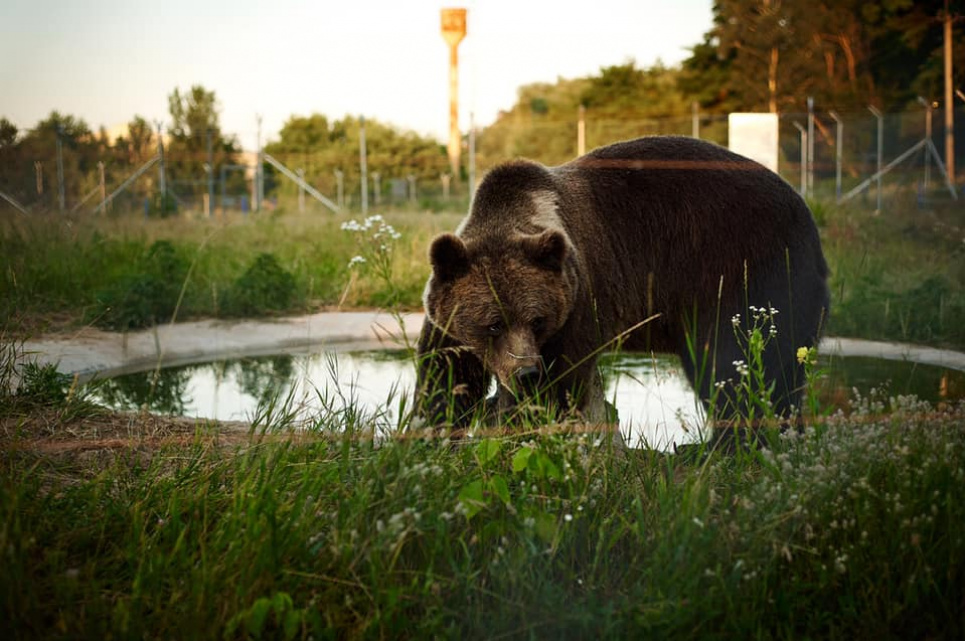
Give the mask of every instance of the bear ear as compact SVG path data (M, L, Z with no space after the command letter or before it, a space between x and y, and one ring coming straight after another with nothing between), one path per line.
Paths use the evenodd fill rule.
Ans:
M546 230L539 234L525 237L523 241L523 248L525 253L533 262L542 267L557 272L561 272L568 248L566 238L563 233L557 230Z
M431 262L435 275L443 281L451 281L469 271L469 260L468 253L465 243L458 237L453 234L446 233L439 236L432 242L429 253Z

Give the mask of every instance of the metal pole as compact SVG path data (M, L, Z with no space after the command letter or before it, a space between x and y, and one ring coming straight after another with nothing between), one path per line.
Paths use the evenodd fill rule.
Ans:
M842 192L842 170L843 140L843 122L836 112L830 110L829 114L836 124L835 162L836 166L836 188L835 192L836 196L836 201L840 201Z
M877 136L876 169L876 213L882 212L882 179L884 131L883 114L873 106L867 107L877 119Z
M700 127L699 122L699 105L697 101L692 101L692 137L698 139L701 137L699 131Z
M61 213L65 213L65 203L66 205L65 192L62 144L62 126L58 125L56 131L56 156L57 168L59 209Z
M255 181L254 212L260 212L261 210L263 197L264 193L263 188L263 166L261 140L261 135L262 115L256 114L257 126L257 148L255 174Z
M955 184L954 125L954 108L952 91L953 63L952 51L953 47L952 34L952 18L949 8L949 1L945 0L943 21L944 47L944 88L945 102L944 106L945 124L945 163L948 176L952 183Z
M925 139L931 141L932 137L932 104L919 95L918 102L922 104L926 109L925 116ZM930 168L931 160L930 156L926 152L924 159L923 189L926 193L929 188L930 178Z
M341 169L336 169L334 172L336 177L337 185L337 205L338 209L344 209L344 202L343 181L344 175Z
M806 197L807 185L807 143L808 139L807 130L799 122L793 122L794 127L798 129L800 133L801 147L801 163L800 180L801 182L799 192L802 197Z
M223 163L220 170L221 199L221 211L222 219L226 219L226 174L227 166Z
M104 208L110 206L114 198L122 192L131 184L155 164L160 161L159 155L156 155L145 163L132 174L117 188L110 194L108 194L104 200L93 209L91 213L95 214Z
M469 194L470 202L474 194L475 188L475 175L476 171L475 160L475 138L474 113L470 111L470 123L468 137L468 168Z
M337 205L320 193L313 187L305 181L268 153L262 154L266 163L270 164L282 174L295 182L310 195L337 214L339 210Z
M159 120L155 122L158 133L158 151L160 206L160 210L162 217L166 212L166 181L165 170L164 151L162 133L162 124Z
M807 125L807 195L813 197L814 183L814 98L808 95L807 102L808 114Z
M0 192L0 199L3 199L20 212L25 215L29 215L29 211L15 199L7 194Z
M298 208L300 213L304 213L305 207L305 191L303 187L299 184L298 199ZM303 168L299 168L296 172L300 180L304 183L305 172Z
M578 110L577 155L580 156L584 155L586 150L585 135L585 106L581 104Z
M99 184L101 200L104 201L107 199L106 185L105 172L105 165L103 161L99 161L97 164L99 172Z
M210 127L206 131L207 163L206 169L208 186L208 201L207 214L210 219L212 212L214 208L214 176L213 178L214 166L212 140L212 133Z
M361 182L361 207L363 216L367 214L368 210L368 195L367 172L367 157L365 127L365 119L363 115L360 118L360 160Z

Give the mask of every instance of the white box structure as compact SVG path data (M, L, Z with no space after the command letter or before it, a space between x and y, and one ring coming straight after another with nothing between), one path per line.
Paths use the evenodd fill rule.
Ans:
M778 144L779 126L778 114L772 113L730 113L728 117L728 146L730 150L756 161L774 172L778 171L779 148Z

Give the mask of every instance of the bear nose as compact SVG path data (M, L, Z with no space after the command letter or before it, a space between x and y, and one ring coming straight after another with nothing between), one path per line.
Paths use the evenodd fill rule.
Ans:
M515 378L518 383L526 389L534 388L538 382L541 375L540 367L533 365L519 368L515 373Z

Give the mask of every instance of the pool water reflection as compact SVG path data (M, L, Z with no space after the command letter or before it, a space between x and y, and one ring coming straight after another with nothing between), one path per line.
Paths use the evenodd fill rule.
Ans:
M112 408L125 410L144 409L157 413L247 422L272 401L290 404L302 418L343 411L347 407L363 408L379 429L393 429L409 404L416 379L413 363L403 350L380 350L372 351L281 355L214 362L125 375L97 383L95 397ZM600 358L607 398L618 409L622 431L631 444L664 449L700 439L704 416L676 358L638 354L608 354ZM864 358L837 358L831 363L822 363L829 373L818 389L823 404L845 402L854 386L866 395L871 388L887 385L890 394L914 394L931 402L965 397L965 372L908 363Z

